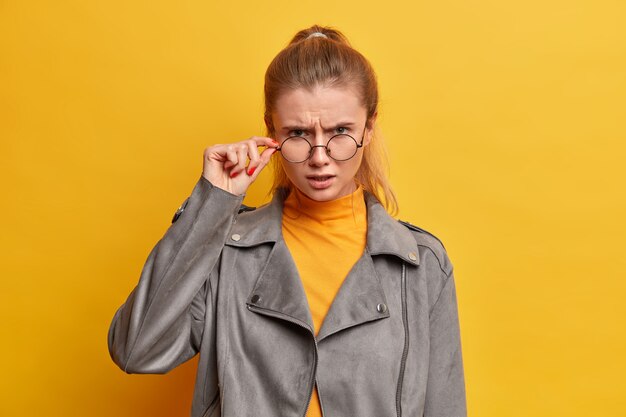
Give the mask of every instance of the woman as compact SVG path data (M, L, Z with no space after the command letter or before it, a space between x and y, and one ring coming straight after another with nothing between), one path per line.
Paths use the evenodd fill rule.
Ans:
M393 220L383 206L395 210L395 199L382 170L380 139L374 136L378 99L375 75L368 61L351 47L340 32L317 25L298 33L270 64L265 77L265 119L269 137L256 137L236 143L211 146L204 151L203 173L189 197L177 212L170 228L149 255L136 288L114 316L109 333L109 347L113 360L127 373L164 373L200 353L191 416L442 416L466 416L464 380L453 270L442 243L421 229ZM272 202L254 211L241 205L244 193L271 160L276 164Z

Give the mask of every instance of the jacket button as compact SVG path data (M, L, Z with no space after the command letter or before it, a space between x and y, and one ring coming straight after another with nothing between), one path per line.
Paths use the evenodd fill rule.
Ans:
M380 313L385 313L387 310L387 306L383 303L381 303L377 305L377 311Z
M408 255L408 256L410 260L415 261L417 260L417 256L414 252L410 252Z
M232 240L237 242L240 241L241 237L239 234L233 234L231 237Z
M254 295L253 295L251 299L251 303L257 303L259 301L260 297L260 296L256 294Z

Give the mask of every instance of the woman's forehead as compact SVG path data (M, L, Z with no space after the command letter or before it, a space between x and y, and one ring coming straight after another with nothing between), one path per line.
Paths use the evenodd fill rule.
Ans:
M353 89L344 87L324 87L320 86L313 89L300 88L283 92L278 98L274 108L273 117L276 123L282 125L294 125L307 127L318 124L324 128L331 127L343 123L357 123L366 117L366 109L361 103L360 98Z

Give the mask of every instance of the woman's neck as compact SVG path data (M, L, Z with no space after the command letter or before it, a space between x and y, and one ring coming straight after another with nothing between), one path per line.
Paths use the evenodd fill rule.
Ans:
M284 215L290 218L297 219L300 221L316 223L319 225L331 225L335 223L353 219L356 223L358 218L363 219L366 214L366 207L364 199L363 189L360 186L352 193L334 200L326 201L316 201L307 196L295 187L293 189L284 202Z

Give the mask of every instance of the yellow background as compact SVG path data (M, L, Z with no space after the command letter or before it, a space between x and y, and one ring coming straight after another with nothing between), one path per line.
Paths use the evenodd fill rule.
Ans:
M1 341L0 416L188 416L196 359L164 376L126 375L109 358L105 340L111 317L136 283L148 253L170 224L171 217L200 176L203 150L207 146L263 134L262 91L264 68L296 31L315 23L335 25L370 59L378 73L382 97L380 124L389 148L392 180L401 202L401 216L441 237L455 265L469 412L470 416L626 416L625 196L626 116L626 3L622 0L579 0L301 1L52 1L0 0L0 176L2 183L1 279L0 284ZM270 184L267 170L246 199L249 204L261 204Z

